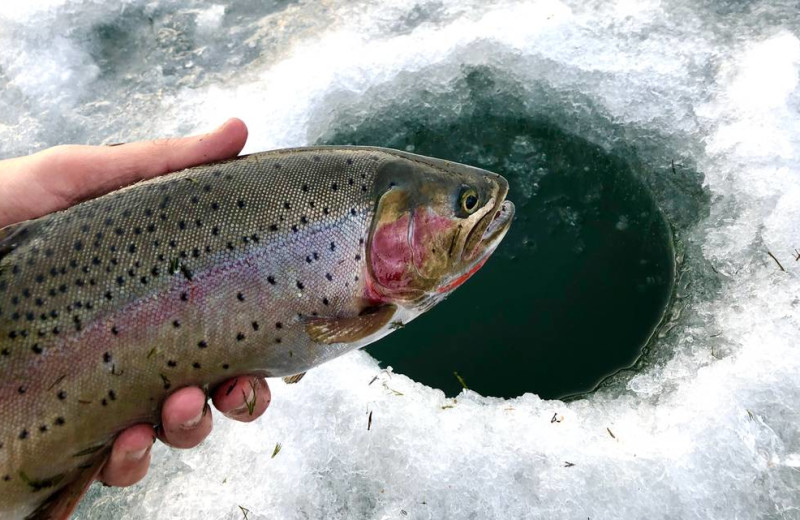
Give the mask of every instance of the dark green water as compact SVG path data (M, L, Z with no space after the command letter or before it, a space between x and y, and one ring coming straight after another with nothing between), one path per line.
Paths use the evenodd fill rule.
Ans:
M482 270L445 302L367 350L384 365L453 396L462 390L456 371L468 387L484 395L509 397L531 392L548 399L591 390L605 377L634 362L665 310L673 282L673 252L668 228L647 189L634 176L626 162L581 139L563 132L548 121L497 113L477 105L464 110L458 118L440 123L416 119L379 116L325 138L325 144L349 144L386 146L475 165L500 173L511 182L509 197L517 205L517 216L504 242Z

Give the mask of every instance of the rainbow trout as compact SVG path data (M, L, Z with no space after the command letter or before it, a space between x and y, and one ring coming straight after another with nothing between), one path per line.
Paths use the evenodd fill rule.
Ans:
M477 168L387 149L352 147L317 147L273 151L197 167L134 185L63 211L0 230L0 517L5 518L67 518L106 459L116 433L136 423L158 423L161 404L170 392L187 385L214 386L236 374L251 373L272 377L293 376L377 340L437 304L481 267L509 229L515 206L505 199L509 186L503 177Z

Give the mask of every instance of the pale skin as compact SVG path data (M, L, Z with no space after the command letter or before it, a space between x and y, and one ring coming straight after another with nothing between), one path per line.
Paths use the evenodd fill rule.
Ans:
M0 228L66 208L141 180L162 175L196 165L236 157L247 140L247 128L241 120L231 119L211 133L183 138L165 139L112 146L58 146L27 156L0 161ZM164 403L159 428L149 424L135 425L120 433L114 444L110 458L97 478L104 483L113 486L128 486L141 480L149 470L152 446L156 438L176 448L192 448L201 443L212 430L212 415L202 388L186 387L172 393ZM268 385L263 378L243 374L224 383L210 394L215 407L227 417L244 422L253 421L264 413L271 399Z

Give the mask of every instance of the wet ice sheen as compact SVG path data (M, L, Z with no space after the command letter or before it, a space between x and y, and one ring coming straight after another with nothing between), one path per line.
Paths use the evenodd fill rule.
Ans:
M159 134L205 129L229 114L242 116L253 130L248 150L311 143L328 130L338 106L357 119L388 102L374 93L389 82L392 100L423 99L426 91L447 91L466 65L490 65L525 86L523 111L552 118L567 131L645 164L666 212L682 223L678 233L685 257L676 307L637 373L622 373L591 397L566 404L526 395L512 400L487 399L466 391L453 401L400 375L379 372L376 362L363 353L352 354L312 371L300 384L289 387L273 381L274 401L266 418L251 426L217 420L214 435L199 449L181 453L157 446L154 469L145 482L125 491L95 487L80 509L78 518L242 518L241 505L252 518L518 518L799 518L800 400L798 334L800 330L800 265L792 255L800 243L797 221L800 201L800 89L800 18L795 3L586 2L390 2L278 3L246 12L198 2L180 4L135 0L119 3L51 0L45 2L3 3L0 14L0 156L9 156L65 141L115 142ZM101 28L130 33L139 60L122 63L103 59ZM682 179L682 164L704 173L710 204L707 214L681 220L695 205L694 187ZM443 107L408 102L409 111L458 111L460 91ZM281 453L269 458L279 441Z

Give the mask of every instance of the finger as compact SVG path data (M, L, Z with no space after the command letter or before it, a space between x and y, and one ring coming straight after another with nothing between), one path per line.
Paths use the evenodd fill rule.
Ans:
M153 427L148 424L140 424L131 427L120 433L113 445L110 457L103 468L98 479L110 486L128 486L140 481L146 474L150 465L151 449L156 437Z
M158 436L166 443L174 447L183 449L195 447L205 439L212 430L212 420L211 411L206 402L206 396L199 387L187 387L179 390L168 397L162 409L162 425Z
M214 406L226 416L233 419L244 422L250 422L261 416L270 404L271 394L266 379L254 376L242 376L223 383L213 392L212 399Z
M191 137L139 142L114 146L87 146L71 145L55 147L30 156L0 161L0 200L5 201L0 211L0 227L16 222L41 216L70 206L81 201L93 198L139 181L196 165L234 157L240 152L247 138L247 128L241 120L231 119L211 133Z

